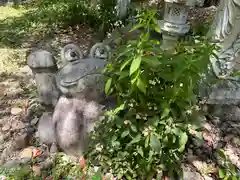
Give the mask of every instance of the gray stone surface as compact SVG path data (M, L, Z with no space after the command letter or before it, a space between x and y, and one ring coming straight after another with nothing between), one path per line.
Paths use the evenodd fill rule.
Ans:
M108 57L104 57L104 59L91 57L87 57L89 58L79 59L75 59L74 61L70 61L66 60L67 64L57 73L56 78L57 86L61 91L64 94L73 94L77 92L81 92L85 90L87 88L89 88L97 90L101 94L104 90L105 83L103 75L100 71L105 67L106 63L105 59Z
M60 91L57 89L56 85L55 74L57 70L57 66L55 62L55 60L53 56L50 52L43 50L37 50L29 55L28 58L28 66L31 68L34 75L38 91L39 97L39 101L44 104L47 105L51 105L55 106L60 95Z
M71 98L67 98L63 96L61 96L55 108L52 120L54 124L57 142L60 148L66 153L70 155L74 155L79 156L83 155L83 151L86 150L88 141L88 133L93 130L95 121L97 120L101 112L101 106L97 103L93 101L86 101L86 99Z
M38 135L41 143L43 143L47 145L53 145L51 144L56 143L56 137L52 120L52 113L48 112L46 112L40 117L38 125Z

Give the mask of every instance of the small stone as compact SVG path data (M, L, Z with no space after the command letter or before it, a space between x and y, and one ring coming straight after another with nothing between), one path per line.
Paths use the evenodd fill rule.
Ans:
M25 133L21 135L16 138L15 143L15 148L18 149L22 149L28 146L29 144L30 138L27 133Z
M10 130L11 126L9 124L5 124L2 128L2 131L6 131Z
M11 114L14 115L18 115L22 113L22 109L17 107L16 108L12 108L11 110Z
M210 124L208 123L204 123L203 126L203 128L207 130L207 131L211 131L212 128Z
M31 125L36 125L38 123L39 119L40 118L35 117L35 118L31 120Z
M236 146L240 146L240 138L236 137L235 136L232 140L232 141Z
M197 160L193 160L195 161L192 161L193 166L197 168L197 170L201 172L201 170L207 168L207 166L206 162L201 161Z
M204 177L203 175L204 180L214 180L212 177L204 175Z
M203 180L202 176L198 173L196 172L192 172L189 170L185 171L183 171L183 180Z
M23 149L20 153L20 158L22 159L26 158L27 159L31 159L32 157L33 152L33 148L31 147L30 147Z
M0 144L3 144L4 142L4 138L5 140L4 135L0 135Z
M12 124L12 128L13 130L17 130L24 129L25 128L25 124L23 122L19 121L14 121Z
M198 159L198 157L193 155L188 155L187 158L188 162L191 163L194 161Z
M1 166L3 164L8 156L10 150L7 148L5 148L2 153L1 155L0 164Z

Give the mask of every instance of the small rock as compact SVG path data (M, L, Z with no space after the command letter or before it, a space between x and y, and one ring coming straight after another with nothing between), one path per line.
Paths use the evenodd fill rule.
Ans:
M191 163L194 161L198 159L198 157L193 155L188 155L187 158L188 162Z
M235 136L232 140L232 141L236 146L240 146L240 138L236 137Z
M31 125L36 125L38 123L39 119L40 118L35 117L35 118L31 120Z
M19 121L14 121L12 124L12 128L13 130L17 130L24 129L25 128L25 124L23 122Z
M3 144L4 143L4 139L5 139L4 135L0 135L0 144Z
M4 151L2 150L6 147L5 146L4 144L0 144L0 151Z
M207 131L211 131L212 128L210 124L208 123L204 123L203 126L203 128L207 130Z
M27 159L31 159L32 157L33 151L33 147L29 147L24 149L20 152L20 158L22 159L26 158Z
M197 160L193 160L195 161L192 161L193 166L197 168L197 170L201 172L201 170L207 168L207 166L206 162L201 161Z
M188 170L189 171L183 171L183 180L203 180L202 176L200 174L196 172L192 172Z
M25 133L21 135L16 138L15 143L15 148L18 149L22 149L28 146L29 144L30 138L28 134L26 133Z
M214 180L212 177L204 175L204 177L203 175L204 180Z
M6 131L10 130L11 127L8 123L6 124L2 127L2 131Z
M5 119L0 119L0 126L4 126L4 124L8 121Z
M22 113L22 109L17 107L11 109L11 114L14 115L18 115Z

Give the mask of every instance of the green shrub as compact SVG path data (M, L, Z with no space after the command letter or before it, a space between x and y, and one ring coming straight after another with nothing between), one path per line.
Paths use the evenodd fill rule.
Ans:
M112 173L118 177L124 176L128 179L136 179L136 177L143 179L150 179L154 176L164 174L171 176L175 174L181 174L180 164L184 150L190 136L202 137L198 131L201 118L197 104L197 99L194 93L197 87L197 82L201 79L201 75L206 71L209 60L209 56L214 48L214 46L206 43L203 39L200 38L190 42L178 44L174 53L164 52L159 47L160 42L155 40L151 40L149 33L152 30L159 31L155 17L156 10L150 10L140 15L139 22L133 29L144 28L145 30L138 39L126 43L119 51L109 64L105 71L105 73L111 76L107 80L105 89L107 94L114 94L118 99L118 108L107 112L104 120L100 123L92 137L92 142L90 150L87 154L90 164L102 166L104 172L108 172Z

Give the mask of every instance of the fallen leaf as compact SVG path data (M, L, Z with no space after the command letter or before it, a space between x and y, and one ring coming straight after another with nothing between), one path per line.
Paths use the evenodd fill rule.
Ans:
M39 156L43 153L41 151L37 149L33 149L32 154L32 158L40 157Z
M86 159L85 161L84 157L81 157L79 161L80 165L81 168L84 169L86 165Z

